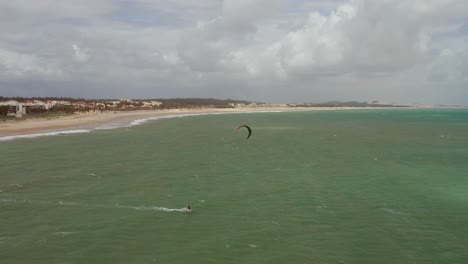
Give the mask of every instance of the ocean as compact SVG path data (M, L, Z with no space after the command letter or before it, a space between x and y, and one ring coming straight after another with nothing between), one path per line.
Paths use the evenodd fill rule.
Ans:
M202 115L137 122L127 126L32 138L10 138L0 143L0 264L52 263L244 263L468 263L468 109L376 109L371 110L354 110ZM243 123L249 125L253 131L252 137L246 140L247 130L235 128ZM193 208L191 213L185 209L189 204Z

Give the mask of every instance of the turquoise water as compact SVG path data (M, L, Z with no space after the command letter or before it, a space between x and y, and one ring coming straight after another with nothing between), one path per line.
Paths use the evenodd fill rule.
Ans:
M359 110L212 115L167 119L134 127L95 131L89 133L0 142L0 263L468 263L468 110L432 109L406 110ZM246 141L246 131L234 131L237 126L244 123L252 126L254 136ZM182 211L189 204L193 206L192 214Z

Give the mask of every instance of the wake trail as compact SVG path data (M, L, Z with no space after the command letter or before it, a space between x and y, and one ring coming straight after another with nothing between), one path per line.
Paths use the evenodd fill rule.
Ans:
M124 209L142 211L152 211L175 212L189 212L188 208L171 208L151 206L137 206L121 205L117 204L113 205L97 204L93 204L74 202L52 201L31 200L9 199L0 199L0 203L21 204L46 205L51 205L72 207L91 208L114 209Z

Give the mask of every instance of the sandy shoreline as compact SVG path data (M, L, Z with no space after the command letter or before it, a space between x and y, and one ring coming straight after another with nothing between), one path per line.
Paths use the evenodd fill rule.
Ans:
M96 128L94 127L112 122L125 120L130 121L142 118L161 117L172 115L199 114L220 113L252 112L271 111L276 111L281 109L215 109L209 108L211 109L199 109L195 110L191 109L152 110L130 111L116 111L99 113L101 112L93 112L81 114L77 114L68 116L63 116L51 119L43 118L33 118L19 121L12 120L1 122L0 120L0 136L7 136L43 132L56 130L69 129Z
M40 118L29 119L18 121L8 121L0 122L0 136L9 136L20 135L43 132L58 131L66 129L94 129L100 125L126 120L128 122L141 118L162 117L170 115L202 114L219 113L231 113L254 112L289 111L308 111L331 110L362 109L371 109L362 107L323 107L319 108L249 108L227 109L215 109L211 108L194 110L190 109L153 110L148 110L125 112L93 112L68 116L64 116L52 119Z

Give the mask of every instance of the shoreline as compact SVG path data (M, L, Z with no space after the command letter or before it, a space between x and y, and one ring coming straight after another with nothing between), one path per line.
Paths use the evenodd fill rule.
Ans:
M3 137L9 137L36 134L37 133L47 133L58 132L66 130L89 130L110 129L122 127L138 125L147 121L140 121L137 125L131 123L142 119L149 120L154 119L192 115L231 113L265 112L278 111L303 111L303 109L281 109L277 108L261 109L220 109L206 108L204 109L178 109L156 110L143 110L127 112L120 111L104 112L93 112L63 116L51 119L45 118L36 118L17 121L18 120L12 120L0 122L0 142Z
M273 112L317 111L347 110L378 109L402 109L398 107L322 107L318 108L302 107L296 108L237 108L217 109L213 108L197 109L179 109L157 110L144 110L128 112L93 112L68 116L64 116L52 119L42 118L0 122L0 141L7 141L19 138L26 138L67 133L77 133L90 132L94 130L111 129L138 125L150 120L156 120L162 118L169 118L182 116L215 114L232 113L250 113Z

